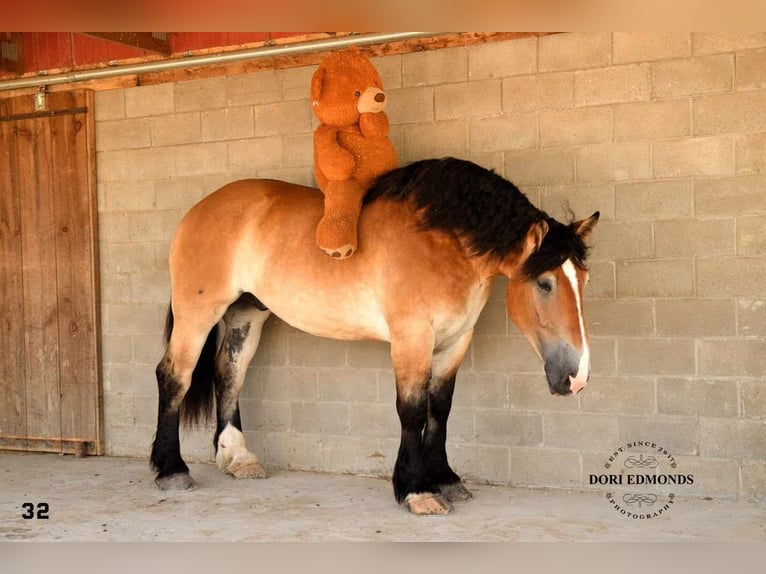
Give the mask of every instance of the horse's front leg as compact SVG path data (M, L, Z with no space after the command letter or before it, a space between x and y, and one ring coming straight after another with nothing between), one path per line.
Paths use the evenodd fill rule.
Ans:
M426 472L431 482L435 483L443 497L452 503L468 502L473 499L473 495L462 483L460 478L449 465L446 450L447 422L450 413L457 371L469 346L473 333L472 329L453 342L436 350L432 362L432 376L428 389L428 417L423 439L426 464Z
M429 476L424 444L424 433L428 418L428 385L431 374L431 356L433 352L433 335L429 328L425 337L425 331L392 336L391 349L397 392L396 406L401 426L401 440L392 480L397 501L406 505L410 512L421 515L443 515L452 512L452 505L439 492L438 486Z

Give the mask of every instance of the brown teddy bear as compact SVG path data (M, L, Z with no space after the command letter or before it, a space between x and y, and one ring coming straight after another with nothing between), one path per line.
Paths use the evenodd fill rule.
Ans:
M341 52L333 53L323 60L313 75L311 85L312 111L321 123L314 132L314 150L315 178L324 195L324 214L318 225L316 235L317 245L333 258L343 259L352 255L357 249L357 223L364 194L378 176L398 166L397 155L388 136L389 126L387 117L383 111L387 103L380 76L370 61L354 47Z

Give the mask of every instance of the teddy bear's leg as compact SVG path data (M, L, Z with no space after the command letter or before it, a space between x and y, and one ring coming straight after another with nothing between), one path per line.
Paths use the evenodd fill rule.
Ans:
M323 189L324 195L324 214L317 227L316 238L317 245L331 257L339 259L344 259L351 256L357 249L357 225L364 193L364 187L352 180L344 181L329 181Z

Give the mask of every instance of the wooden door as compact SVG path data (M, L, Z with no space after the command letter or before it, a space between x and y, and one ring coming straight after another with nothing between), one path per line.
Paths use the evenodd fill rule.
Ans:
M32 96L0 100L0 448L90 454L103 454L102 395L100 381L95 164L93 94L88 90L47 94L46 110L36 110Z

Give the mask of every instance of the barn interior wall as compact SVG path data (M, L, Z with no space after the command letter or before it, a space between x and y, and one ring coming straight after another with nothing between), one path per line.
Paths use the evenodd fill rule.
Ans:
M505 315L501 282L493 292L458 380L447 445L452 464L464 478L530 487L589 488L589 474L601 472L607 455L629 441L651 441L673 453L680 471L696 476L687 494L728 498L763 498L766 494L766 132L766 35L575 33L374 58L390 97L391 136L402 162L454 154L494 169L519 185L536 204L559 219L566 218L565 203L580 217L599 209L603 218L594 235L585 311L591 333L593 372L588 388L575 398L551 398L537 357ZM106 445L108 454L146 457L153 437L157 404L154 368L162 353L162 329L169 298L166 252L175 227L188 207L223 183L244 177L269 177L312 185L312 119L308 94L313 67L98 92L96 97ZM396 455L399 432L387 344L339 342L311 337L271 318L242 395L242 417L249 444L267 466L389 476ZM191 460L212 459L211 430L184 432L181 451Z

